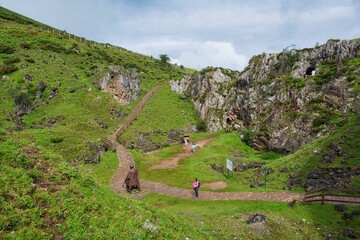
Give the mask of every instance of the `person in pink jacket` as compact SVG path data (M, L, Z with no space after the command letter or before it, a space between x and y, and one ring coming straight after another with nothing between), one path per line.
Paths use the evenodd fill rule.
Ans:
M196 198L198 198L199 195L198 190L200 186L200 184L197 178L196 177L192 185L193 189L194 189Z

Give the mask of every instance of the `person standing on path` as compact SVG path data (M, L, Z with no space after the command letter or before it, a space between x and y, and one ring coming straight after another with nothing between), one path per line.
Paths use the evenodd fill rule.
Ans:
M196 145L194 141L192 144L192 150L191 150L194 154L195 152Z
M126 185L127 191L130 193L133 189L137 189L139 192L140 190L139 175L137 170L135 169L133 164L130 165L130 170L129 170L124 182Z
M196 177L192 185L195 192L195 196L197 199L199 195L198 190L200 186L200 184L197 178Z

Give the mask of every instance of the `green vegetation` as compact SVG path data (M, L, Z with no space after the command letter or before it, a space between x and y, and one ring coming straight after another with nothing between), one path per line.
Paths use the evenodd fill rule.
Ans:
M233 133L221 134L203 148L199 148L196 153L184 159L179 162L179 167L174 169L148 170L151 166L159 164L162 160L166 159L178 152L182 152L182 147L179 143L150 154L144 154L139 151L133 150L132 153L142 174L142 178L154 181L165 182L169 185L185 188L191 188L190 183L194 177L200 178L202 182L211 182L222 181L227 183L228 187L220 191L285 191L290 174L296 173L303 182L311 171L317 167L334 167L341 166L346 167L356 165L360 154L360 142L355 140L360 137L359 116L355 116L346 124L337 130L333 135L321 137L306 145L294 154L286 155L274 152L257 152L241 141L238 133ZM253 162L265 163L268 169L271 168L274 172L267 175L267 188L251 188L249 184L258 182L263 183L264 179L260 172L262 168L251 169L241 172L235 172L230 180L226 175L215 170L210 166L214 166L225 168L227 158L233 159L238 164L245 164ZM315 150L325 153L331 143L339 145L344 152L344 156L339 157L330 165L321 163L321 155L314 153ZM354 188L358 188L358 178L353 178L351 184ZM296 191L305 191L299 185L293 189ZM282 168L287 168L290 172L281 172ZM196 134L192 134L191 139L196 138ZM202 138L211 137L202 134ZM252 132L248 130L248 136Z
M165 64L169 63L170 59L167 54L161 54L160 56L159 54L160 60L163 64Z
M172 143L172 140L168 138L168 131L178 131L183 129L191 131L193 126L199 125L198 116L189 99L184 100L180 99L177 94L172 91L168 85L165 85L153 95L148 103L146 104L138 117L126 131L125 133L121 135L119 141L129 146L131 142L135 142L137 145L140 140L138 140L140 133L145 133L148 141L158 146L166 146ZM200 127L205 127L202 124Z
M98 67L105 68L114 65L120 65L128 69L136 67L140 74L142 94L159 84L182 76L187 69L170 65L165 68L157 60L122 49L104 45L95 44L79 39L70 38L61 31L46 31L36 28L45 26L0 7L0 79L6 75L0 89L0 181L0 239L7 239L100 239L184 239L188 237L192 239L200 239L201 234L199 230L190 226L188 222L176 216L116 194L108 189L107 185L118 165L118 160L114 152L107 152L102 157L99 165L84 166L84 161L91 152L90 146L100 146L104 140L121 122L136 102L128 106L123 106L116 102L113 97L100 91L95 85ZM27 107L32 112L21 117L15 115L14 106ZM98 126L97 121L107 124L108 128ZM31 24L34 28L22 24Z
M207 239L298 239L325 239L330 236L336 239L343 239L342 233L342 229L347 228L358 228L356 221L351 222L343 220L341 213L334 210L334 206L328 205L323 206L318 204L306 205L297 204L293 207L289 207L286 203L265 202L257 201L199 201L179 199L152 194L143 199L144 202L149 203L157 207L181 216L190 221L192 225L197 227L206 233ZM252 228L246 224L246 219L258 213L268 217L264 228L258 227ZM345 211L349 213L355 209L350 207Z
M177 152L182 152L182 147L179 143L151 154L144 154L139 151L133 150L132 153L143 178L153 181L165 182L169 185L185 188L191 188L191 182L194 177L200 178L202 182L210 182L223 181L227 183L228 187L221 191L263 191L263 188L255 189L250 188L250 184L254 179L254 172L256 174L256 169L251 170L244 172L235 172L233 178L228 179L226 174L213 170L211 165L226 168L226 158L232 159L239 164L254 162L259 162L269 164L274 161L277 161L282 154L271 152L257 152L241 141L238 133L229 133L219 135L211 142L204 147L197 150L196 153L184 159L180 160L178 167L174 169L150 170L147 169L152 166L160 163L160 161L165 159ZM196 134L191 134L191 140L197 139ZM269 188L276 191L276 188L273 186ZM212 134L206 137L213 137ZM205 187L202 189L211 190ZM258 178L262 180L263 178L259 176ZM274 183L270 185L276 185Z

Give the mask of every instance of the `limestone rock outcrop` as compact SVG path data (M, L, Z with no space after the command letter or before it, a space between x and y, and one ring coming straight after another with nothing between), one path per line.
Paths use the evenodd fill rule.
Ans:
M360 64L350 62L360 57L360 41L356 40L347 41L329 40L326 44L309 49L298 50L288 49L280 53L269 54L265 53L254 57L249 61L249 65L240 73L233 71L221 69L205 69L199 74L170 82L171 89L180 94L191 98L202 119L206 121L209 131L216 131L221 129L230 130L236 129L255 132L255 136L249 143L257 149L269 149L293 152L315 138L328 133L345 122L347 116L351 113L359 113L359 94L356 88L360 80Z
M111 66L105 69L101 68L97 68L97 77L96 84L99 88L105 92L112 94L117 101L123 104L129 104L133 100L137 99L140 95L140 77L135 69L127 70L122 67L118 66Z

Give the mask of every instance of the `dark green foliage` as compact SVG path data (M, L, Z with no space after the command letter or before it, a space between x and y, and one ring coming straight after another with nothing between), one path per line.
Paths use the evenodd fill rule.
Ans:
M295 78L290 75L291 74L286 74L282 79L287 87L290 88L295 88L300 89L304 87L306 82L306 79L304 78Z
M22 47L24 49L30 49L31 48L30 44L29 44L25 42L24 43L20 43L20 47Z
M321 63L319 66L319 70L317 73L313 78L316 84L321 86L322 85L332 80L337 77L337 64L335 61L331 61L326 63Z
M242 140L248 145L250 146L252 143L252 142L256 135L255 132L250 129L246 129L242 134L243 134Z
M202 132L206 132L207 130L207 125L205 121L203 120L199 120L196 125L197 130Z
M11 57L9 58L5 60L4 59L4 64L7 65L8 65L20 62L20 58L16 57Z
M50 141L52 143L59 143L63 141L63 138L59 137L53 137L55 138L51 138Z
M29 106L33 105L31 103L31 99L28 93L22 92L21 92L16 95L15 94L14 101L15 105L18 106Z
M31 63L35 63L35 60L31 58L25 58L25 61Z
M323 130L326 125L331 126L339 127L343 125L346 122L343 116L338 112L334 110L328 109L318 109L320 110L319 113L320 115L314 119L312 126L312 134L315 134Z
M159 55L161 63L165 64L169 62L170 60L170 59L167 54L163 54Z
M0 75L3 75L8 74L14 72L18 70L18 67L13 64L8 64L10 65L0 65Z
M4 44L0 43L0 53L9 54L11 54L15 52L15 49L14 48Z
M52 52L57 52L57 53L65 51L64 47L59 44L59 43L48 41L41 41L39 44L41 49L45 50L54 51Z

